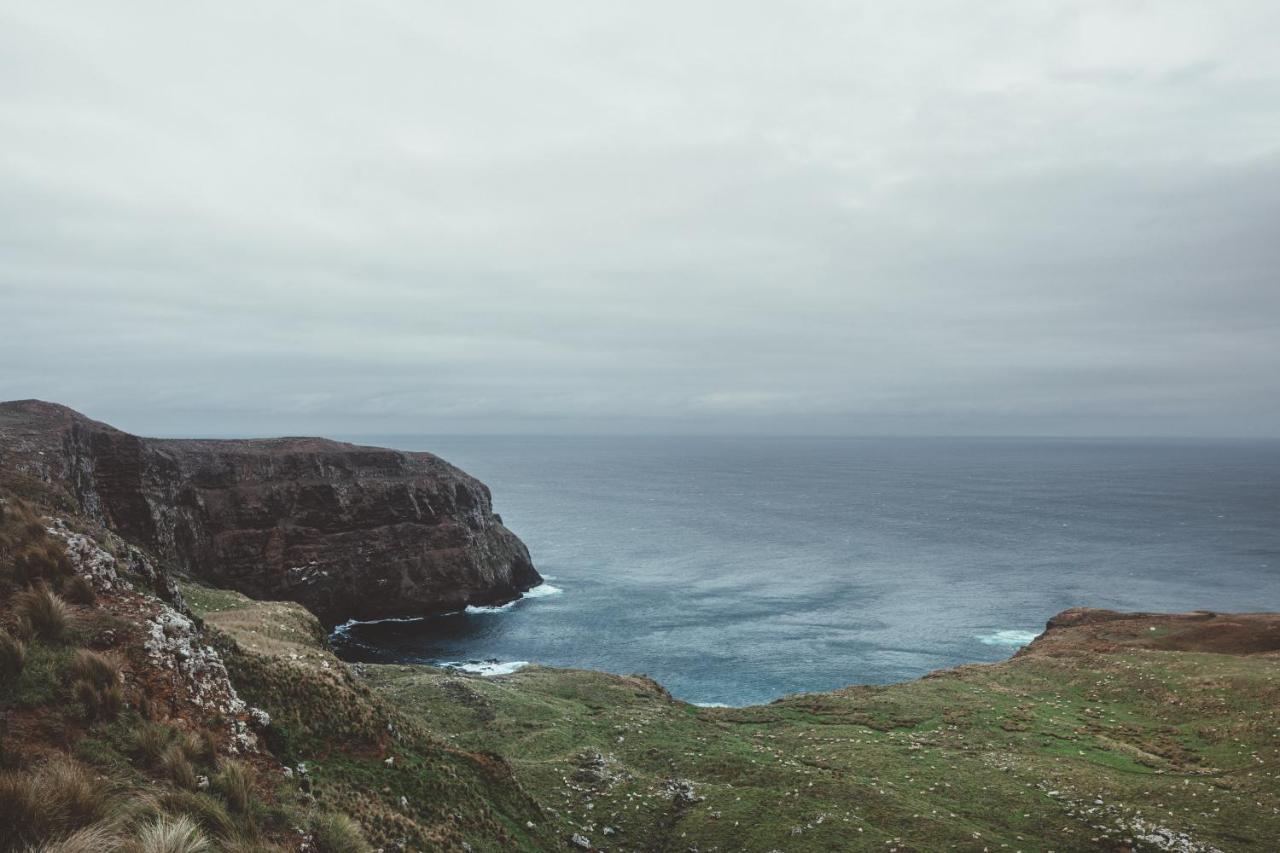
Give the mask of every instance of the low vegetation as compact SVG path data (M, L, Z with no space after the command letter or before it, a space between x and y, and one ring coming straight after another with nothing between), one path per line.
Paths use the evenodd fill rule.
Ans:
M294 847L305 838L295 829L306 824L314 810L279 777L259 786L252 781L266 768L235 764L241 783L229 792L236 805L233 815L222 793L202 790L225 763L226 732L220 737L165 697L174 676L149 659L137 613L156 609L149 578L137 578L137 593L128 578L104 601L87 575L78 572L62 543L32 505L0 495L0 724L0 851L175 851L179 850L264 851ZM110 541L108 535L85 524L83 528ZM227 721L209 720L227 732Z

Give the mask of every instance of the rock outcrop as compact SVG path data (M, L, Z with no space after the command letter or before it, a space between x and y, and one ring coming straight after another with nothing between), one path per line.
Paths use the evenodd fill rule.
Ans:
M0 465L65 487L85 513L190 575L259 598L288 599L304 604L326 622L427 614L508 601L541 582L524 544L501 524L486 485L432 454L403 452L314 438L242 440L167 440L136 437L59 405L34 400L0 403Z

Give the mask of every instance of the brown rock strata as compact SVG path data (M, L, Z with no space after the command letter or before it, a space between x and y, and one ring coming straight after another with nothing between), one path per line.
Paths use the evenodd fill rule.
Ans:
M32 400L0 403L0 465L63 486L88 514L192 576L257 597L300 601L329 624L346 619L422 615L511 600L541 581L523 544L495 515L487 486L434 455L360 446L317 438L234 440L174 440L141 438L90 419L63 406Z

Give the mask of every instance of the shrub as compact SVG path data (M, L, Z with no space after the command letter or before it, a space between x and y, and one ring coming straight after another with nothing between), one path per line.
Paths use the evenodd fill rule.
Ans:
M372 848L365 840L358 824L347 815L337 812L320 814L312 819L310 827L314 843L319 853L371 853Z
M8 683L15 682L21 674L25 662L27 646L25 642L14 637L0 628L0 683Z
M164 773L179 787L188 790L195 789L197 782L195 769L182 750L181 745L175 744L166 749L161 757L160 766Z
M30 642L35 637L35 631L30 619L23 615L17 619L14 629L14 636L25 642Z
M73 621L73 614L65 601L42 584L35 587L25 590L16 597L17 608L20 618L25 618L30 624L34 634L48 641L57 641L62 639Z
M134 848L139 853L203 853L212 849L207 838L192 819L184 814L176 817L160 816L143 825L139 830Z
M148 766L154 766L158 764L166 751L171 739L172 731L168 726L144 720L133 732L133 752L138 757Z
M247 812L254 799L255 792L251 773L243 763L236 761L225 761L214 780L214 787L225 799L231 811L242 814Z
M96 591L91 581L83 575L75 574L65 584L62 591L67 600L73 603L93 607L96 603Z

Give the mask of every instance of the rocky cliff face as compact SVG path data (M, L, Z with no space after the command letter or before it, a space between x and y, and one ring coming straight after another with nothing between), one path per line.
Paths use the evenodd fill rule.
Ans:
M0 464L65 486L86 513L194 576L260 598L289 599L305 605L327 622L432 613L511 600L541 581L522 542L500 523L487 486L430 453L409 453L311 438L248 440L164 440L140 438L92 420L64 407L39 401L0 402Z

